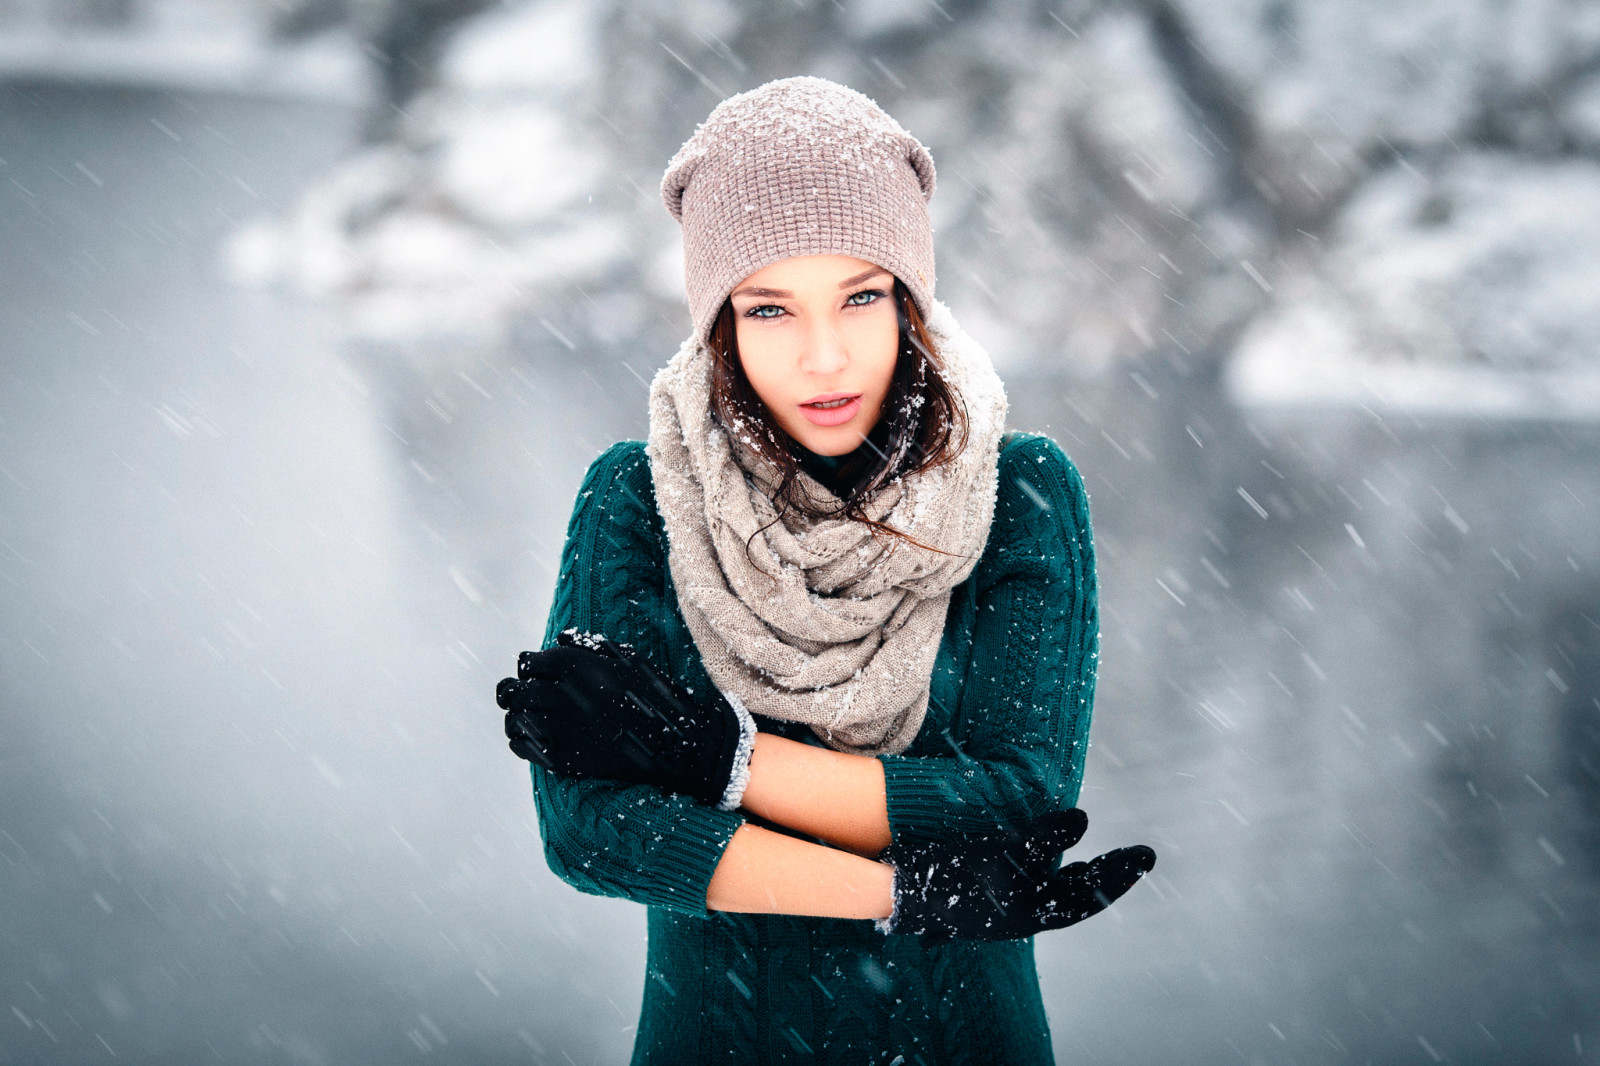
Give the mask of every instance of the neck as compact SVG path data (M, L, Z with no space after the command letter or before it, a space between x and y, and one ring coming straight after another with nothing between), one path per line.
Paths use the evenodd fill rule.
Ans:
M860 482L879 460L879 453L883 448L883 423L881 419L862 444L852 451L838 456L828 456L813 452L797 442L792 443L791 452L804 470L841 500Z

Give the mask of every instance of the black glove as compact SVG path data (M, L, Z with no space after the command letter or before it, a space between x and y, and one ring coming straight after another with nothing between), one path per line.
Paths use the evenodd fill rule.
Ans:
M1017 831L905 844L893 843L879 858L895 867L895 913L879 927L890 933L923 933L925 941L935 943L954 938L982 940L1019 939L1075 923L1109 906L1155 864L1155 851L1143 845L1115 849L1092 860L1056 868L1062 851L1078 842L1087 828L1087 816L1077 807L1044 813Z
M570 629L558 635L557 647L519 655L518 677L499 681L496 703L505 710L505 731L512 751L557 773L649 784L715 804L723 798L740 753L741 717L715 688L696 700L652 666L630 646Z

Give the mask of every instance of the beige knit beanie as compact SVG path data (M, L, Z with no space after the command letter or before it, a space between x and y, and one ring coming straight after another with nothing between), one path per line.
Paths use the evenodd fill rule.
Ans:
M904 281L924 319L931 315L935 280L933 235L927 204L935 188L935 168L929 151L866 95L818 76L799 76L771 81L723 100L670 160L661 185L662 200L683 228L686 288L696 334L703 344L726 297L743 278L773 262L798 255L843 254L874 262Z

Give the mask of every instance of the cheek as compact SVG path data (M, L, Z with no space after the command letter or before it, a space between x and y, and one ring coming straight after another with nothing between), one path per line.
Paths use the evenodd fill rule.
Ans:
M873 322L866 336L862 337L863 344L859 350L865 353L870 387L881 395L887 392L897 364L899 341L898 321L891 314Z
M770 336L762 336L758 329L737 330L738 357L747 379L759 398L770 408L778 409L783 406L783 384L790 376L786 355Z

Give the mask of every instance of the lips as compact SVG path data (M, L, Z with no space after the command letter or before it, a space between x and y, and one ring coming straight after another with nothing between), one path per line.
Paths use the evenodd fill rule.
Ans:
M802 415L814 424L825 427L840 425L852 419L861 408L860 394L836 392L817 395L799 405Z

